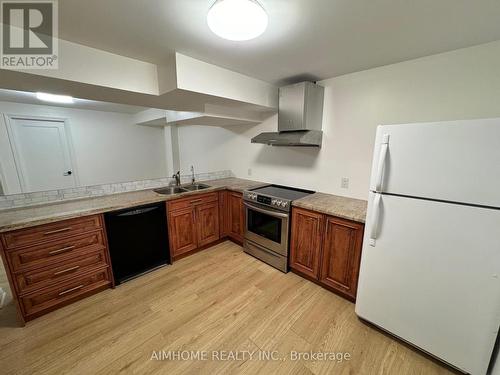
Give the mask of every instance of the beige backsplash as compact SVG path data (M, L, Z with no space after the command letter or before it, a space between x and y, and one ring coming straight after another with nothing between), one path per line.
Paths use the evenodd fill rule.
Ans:
M174 179L168 178L133 181L73 188L30 193L26 193L4 196L0 196L0 210L31 206L62 201L84 198L96 197L113 194L156 188L168 185ZM209 180L233 177L233 173L229 170L219 171L195 174L196 180ZM191 174L181 175L181 183L187 183L191 181Z

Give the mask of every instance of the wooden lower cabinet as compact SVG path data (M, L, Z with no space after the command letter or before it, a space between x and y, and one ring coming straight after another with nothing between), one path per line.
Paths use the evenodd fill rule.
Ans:
M198 239L198 246L204 246L208 244L212 243L216 241L220 238L219 229L219 212L218 201L199 205L196 207L195 214Z
M362 244L363 228L362 224L333 217L326 217L326 221L322 252L322 258L319 282L339 291L355 300L356 295Z
M244 235L245 218L242 194L237 192L228 191L227 194L227 234L230 238L239 243L243 243Z
M323 286L345 297L351 301L355 301L356 296L363 237L364 224L342 219L299 208L292 208L292 226L290 256L290 267L295 271L313 280Z
M168 216L168 221L171 257L173 258L182 254L193 250L197 248L197 237L195 221L195 211L193 207L189 207L182 209L169 211Z
M173 200L167 203L169 235L171 256L174 261L186 256L219 240L227 237L239 244L243 244L244 226L245 222L242 193L224 190L218 192L194 195L188 198L181 198Z
M219 224L219 193L207 193L209 194L198 195L188 198L182 198L168 203L168 219L170 250L172 258L175 261L195 251L200 248L215 242L220 239Z
M220 238L223 238L228 236L228 230L227 199L228 192L225 190L219 192L219 232Z
M113 280L104 226L104 221L102 215L92 215L84 217L57 222L4 233L0 235L0 250L13 296L23 323L92 294L112 286Z
M292 214L292 232L290 249L292 249L290 255L290 266L294 269L304 274L316 279L319 277L320 265L320 255L323 227L323 215L319 214L315 212L297 209L293 209Z

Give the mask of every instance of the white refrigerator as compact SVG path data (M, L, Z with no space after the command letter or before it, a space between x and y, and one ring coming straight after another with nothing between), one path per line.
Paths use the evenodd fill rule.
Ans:
M500 326L500 119L486 119L465 121L379 126L377 130L356 307L357 315L466 373L477 375L486 374Z

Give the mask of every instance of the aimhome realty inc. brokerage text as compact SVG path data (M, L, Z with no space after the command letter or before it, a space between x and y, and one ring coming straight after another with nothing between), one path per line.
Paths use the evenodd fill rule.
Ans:
M153 351L149 360L162 361L244 361L248 360L267 361L283 361L287 360L294 361L330 361L339 363L351 360L351 354L347 352L328 352L298 351L291 351L285 355L277 351L264 351L260 350L252 351L247 350L235 351L228 350L212 351L168 351L161 350L157 351Z

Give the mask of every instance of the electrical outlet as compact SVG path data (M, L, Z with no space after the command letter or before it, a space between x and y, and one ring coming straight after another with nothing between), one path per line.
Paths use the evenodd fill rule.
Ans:
M349 187L349 178L347 177L342 177L341 182L341 188L346 189L350 188Z
M252 174L252 169L250 168L248 168L248 176L251 176Z

